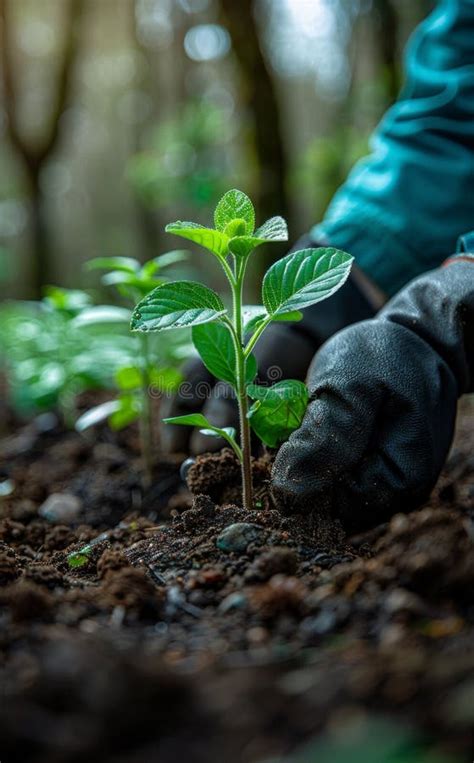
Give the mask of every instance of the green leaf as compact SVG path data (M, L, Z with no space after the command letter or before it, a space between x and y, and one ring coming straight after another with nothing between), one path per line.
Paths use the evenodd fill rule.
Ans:
M235 440L236 432L235 428L231 427L223 427L225 428L205 429L201 429L200 432L205 435L208 436L219 438L224 434L225 434Z
M242 312L243 331L244 335L253 331L256 325L268 315L263 305L245 305Z
M84 566L89 560L92 549L92 545L89 544L85 546L78 551L72 552L67 556L67 563L70 568L78 568Z
M243 309L243 318L244 324L243 331L244 335L252 334L264 320L268 318L268 314L263 306L250 306ZM272 320L278 322L295 322L300 321L303 317L302 311L293 311L272 316Z
M117 369L115 376L115 380L119 389L125 391L133 390L141 387L143 380L142 372L137 366L127 366Z
M178 369L170 367L159 367L161 368L152 369L149 373L150 383L159 393L171 394L176 392L183 379L183 374Z
M292 253L274 263L267 272L264 278L262 289L263 302L267 310L273 317L310 306L330 296L343 285L349 274L353 257L342 251L332 248L320 248L318 249L306 249Z
M176 250L172 250L156 257L144 264L142 271L144 271L146 275L153 275L154 269L150 274L146 268L151 265L160 270L185 260L189 258L189 251L178 249Z
M117 257L98 258L87 263L88 269L102 269L107 271L101 278L101 282L107 286L114 286L122 296L135 301L141 296L146 296L152 289L161 284L162 280L155 277L155 273L161 268L182 258L182 252L169 252L170 257L161 264L159 256L141 266L138 261L131 258ZM167 257L166 253L163 257Z
M77 419L75 423L75 428L79 433L106 420L120 408L120 402L117 400L112 400L103 403L88 410Z
M164 282L164 280L147 275L141 271L139 274L132 274L119 271L112 271L102 276L101 281L105 286L115 286L121 295L136 302L137 296L146 296L151 290Z
M222 257L227 254L228 238L223 232L207 228L196 223L190 222L177 221L169 224L165 227L166 232L180 236L197 244L207 249L217 256Z
M229 330L224 325L217 323L209 323L193 327L192 338L194 345L206 367L216 378L229 383L235 387L236 383L235 368L235 351L232 339Z
M244 219L234 219L225 226L224 232L229 238L241 236L245 236L247 233L247 225Z
M282 322L297 322L301 321L303 317L303 313L297 309L292 311L283 313L279 313L272 318L273 321Z
M259 245L264 242L257 239L251 236L235 236L229 240L228 247L229 251L234 255L241 258L245 258Z
M127 257L113 257L102 257L91 259L85 263L85 268L88 270L95 270L99 269L110 270L116 270L132 274L139 271L141 266L139 262L135 259Z
M125 284L129 285L135 281L137 277L135 273L131 273L127 271L119 270L111 270L105 274L101 278L101 283L107 286L113 286Z
M249 255L253 249L260 245L268 242L283 241L288 240L288 233L286 221L281 217L273 217L265 222L260 228L256 230L253 236L235 236L231 238L228 244L229 251L233 254L240 257L245 257Z
M84 310L72 320L71 325L77 328L96 325L113 323L128 324L131 317L131 311L126 308L115 306L104 305L94 307Z
M190 281L176 281L163 284L156 288L143 299L139 303L134 310L131 321L131 328L135 331L158 331L191 326L216 320L226 312L225 306L219 296L210 289L199 283Z
M216 322L193 327L192 336L194 345L206 367L216 378L229 383L235 388L237 387L235 350L230 331L223 325ZM250 355L247 360L246 371L246 382L250 383L254 379L257 372L257 363L254 356Z
M262 242L279 241L288 241L288 230L286 220L280 216L276 216L269 219L264 223L255 231L254 236L257 239Z
M308 392L306 387L302 382L295 380L283 380L270 387L251 385L247 386L247 393L255 402L248 414L252 429L263 442L270 447L276 447L288 438L291 433L300 426L308 403Z
M252 352L246 359L246 371L245 375L247 384L251 383L255 378L257 374L258 368L257 361Z
M79 290L66 289L54 286L46 286L44 290L45 297L44 301L56 310L72 313L76 313L90 305L92 301L91 297L86 292Z
M129 394L120 395L118 400L119 406L111 415L109 419L109 426L115 431L121 430L135 421L139 416L141 408L141 404L140 400L137 396Z
M146 287L149 290L159 285L163 282L161 279L154 278L141 273L135 274L126 273L122 271L115 270L107 273L100 279L102 283L107 286L113 286L124 285L141 290Z
M148 280L154 278L156 274L160 267L158 263L158 258L155 258L146 262L141 269L138 275L140 279L144 279Z
M169 424L185 425L188 426L204 428L211 426L205 416L199 413L194 413L175 417L165 418L163 420L164 423Z
M163 419L164 423L190 426L199 428L202 433L207 434L211 436L220 437L228 442L233 449L240 461L242 461L242 452L235 440L235 430L231 427L221 428L213 426L204 415L197 413Z
M249 197L244 193L236 189L231 189L221 199L217 205L214 215L214 220L215 228L220 231L224 231L230 223L237 219L244 221L245 225L244 233L249 234L253 233L255 225L255 213L253 205Z

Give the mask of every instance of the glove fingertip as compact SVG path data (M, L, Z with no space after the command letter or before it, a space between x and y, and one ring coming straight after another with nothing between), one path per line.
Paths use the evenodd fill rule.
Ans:
M289 441L280 448L273 466L271 478L271 494L277 508L281 513L289 515L298 513L306 514L321 508L327 509L325 497L328 494L319 478L316 482L313 477L313 470L309 470L306 464L302 464L299 458L295 456L295 450Z

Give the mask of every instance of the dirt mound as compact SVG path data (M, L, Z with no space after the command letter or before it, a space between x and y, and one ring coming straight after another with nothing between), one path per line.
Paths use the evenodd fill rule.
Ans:
M241 504L241 468L234 452L228 447L217 453L208 453L198 457L189 470L186 479L189 488L194 495L205 494L212 498L218 504L234 503ZM252 458L252 470L254 489L254 506L261 508L274 508L269 491L270 474L272 462L272 458L269 454L265 454L259 458Z
M114 506L110 492L101 514L99 497L90 507L83 503L76 521L66 524L38 512L47 492L48 462L61 458L60 433L4 461L9 476L21 465L37 480L37 488L21 483L0 504L0 686L0 743L2 760L77 762L87 759L123 763L185 759L193 763L260 763L270 757L283 758L306 738L336 729L343 737L351 723L369 724L374 711L414 724L464 760L473 747L474 627L474 592L472 418L468 419L429 506L360 535L347 538L338 522L319 515L283 517L266 503L269 457L253 462L261 475L262 505L247 513L234 502L218 503L215 492L190 498L179 489L164 515L171 512L172 520L164 522L161 491L137 512L133 489ZM239 484L229 451L199 460L192 475L194 490L221 474L220 495L229 495ZM68 435L64 458L70 471L57 464L50 493L71 493L79 470L92 468L93 458ZM97 470L104 475L113 458L108 447ZM108 475L125 477L118 462Z

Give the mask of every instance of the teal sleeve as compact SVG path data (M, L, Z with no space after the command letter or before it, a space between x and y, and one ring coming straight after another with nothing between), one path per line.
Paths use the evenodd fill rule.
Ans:
M392 295L412 278L438 265L455 249L458 236L474 227L474 0L442 0L413 34L406 51L406 83L398 101L390 108L372 137L371 154L356 165L333 199L321 224L313 228L312 235L350 252L362 270L385 292Z

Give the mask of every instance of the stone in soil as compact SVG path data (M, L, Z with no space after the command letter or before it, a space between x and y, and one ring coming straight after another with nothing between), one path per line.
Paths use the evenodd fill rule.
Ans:
M75 495L68 493L52 493L43 503L38 510L38 514L52 523L63 524L71 524L77 521L81 510L82 504L81 500Z
M216 544L219 549L225 552L229 553L233 552L238 553L244 553L251 544L255 544L262 545L266 536L265 530L261 526L247 522L238 522L230 525L223 530L218 536L216 540Z

